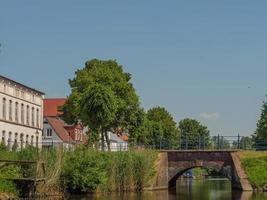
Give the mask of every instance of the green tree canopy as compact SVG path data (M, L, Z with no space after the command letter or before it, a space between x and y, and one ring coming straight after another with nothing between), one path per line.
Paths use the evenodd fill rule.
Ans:
M130 129L129 127L134 126L137 122L140 109L139 99L132 84L130 82L132 76L128 73L124 72L122 66L118 64L115 60L103 60L93 59L85 63L85 67L76 71L74 79L68 80L71 88L71 93L66 102L62 107L63 114L62 117L66 122L73 123L80 119L85 125L89 125L90 128L96 130L100 127L104 128L106 133L109 131L113 131L117 128Z
M267 101L266 101L264 102L263 102L261 114L260 118L257 123L257 128L255 133L256 137L256 139L267 139Z
M177 147L179 138L179 131L177 127L176 123L170 113L163 107L156 107L149 109L147 112L147 116L148 120L157 124L160 126L161 126L162 131L162 135L161 137L162 141L164 144L162 145L167 145L170 147Z
M203 125L199 122L196 120L187 118L182 120L179 123L179 128L181 132L181 140L182 148L188 147L186 148L194 149L206 147L210 144L210 140L209 131L206 126Z

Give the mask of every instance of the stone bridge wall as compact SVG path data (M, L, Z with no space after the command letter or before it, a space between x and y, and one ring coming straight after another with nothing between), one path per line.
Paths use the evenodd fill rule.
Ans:
M247 177L241 166L240 160L233 151L193 151L162 151L159 153L159 157L156 164L157 175L151 184L150 189L158 189L174 187L176 183L177 178L189 169L197 167L210 167L222 172L232 183L232 187L237 189L246 190L252 190L252 188L248 181Z

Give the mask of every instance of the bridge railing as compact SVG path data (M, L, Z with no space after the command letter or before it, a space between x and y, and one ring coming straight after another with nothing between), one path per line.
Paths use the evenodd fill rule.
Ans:
M226 136L221 135L211 136L203 136L199 134L189 134L183 133L175 140L170 140L162 138L156 141L151 139L151 141L146 143L142 143L128 142L128 144L124 142L111 145L111 151L127 151L132 148L144 148L148 149L169 150L227 150L231 149L250 150L267 150L267 140L257 140L250 137L242 136L238 135ZM19 151L27 147L42 147L43 150L51 147L62 146L66 149L74 149L75 145L74 143L58 143L54 142L50 143L46 142L42 143L30 143L26 141L13 141L9 140L6 142L0 142L0 145L4 145L11 151ZM107 147L104 148L107 150Z
M229 136L224 136L220 135L214 136L203 136L196 134L183 134L175 141L168 141L163 139L157 142L153 142L146 144L134 144L131 146L138 146L144 148L150 149L169 150L267 150L267 140L255 140L250 137L237 135Z

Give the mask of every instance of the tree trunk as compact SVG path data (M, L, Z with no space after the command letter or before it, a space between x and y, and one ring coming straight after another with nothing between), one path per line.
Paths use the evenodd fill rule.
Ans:
M108 149L108 151L111 151L110 145L110 141L108 137L108 133L109 132L105 131L105 137Z
M104 151L105 143L104 138L104 134L102 130L101 133L101 150Z

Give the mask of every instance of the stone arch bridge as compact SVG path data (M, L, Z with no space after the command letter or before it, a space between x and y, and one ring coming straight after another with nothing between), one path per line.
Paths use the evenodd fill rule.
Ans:
M232 188L251 192L252 188L244 171L242 168L241 163L236 151L206 151L188 150L184 151L170 150L165 151L160 151L158 159L156 164L156 168L157 174L151 185L150 189L163 189L175 187L176 181L178 177L188 170L193 168L200 167L207 167L212 168L223 173L223 175L229 179L232 184Z

